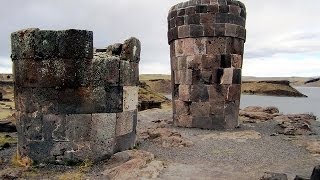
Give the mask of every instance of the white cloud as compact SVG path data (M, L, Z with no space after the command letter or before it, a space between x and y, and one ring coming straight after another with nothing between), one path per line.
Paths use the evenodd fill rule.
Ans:
M140 68L142 73L166 73L170 72L169 59L169 48L166 35L167 31L167 14L171 6L182 0L119 0L115 1L107 0L67 0L44 1L34 0L23 1L19 0L11 0L2 2L0 9L1 24L0 37L2 41L0 45L0 56L7 58L2 59L0 65L0 72L7 72L11 71L9 58L10 54L10 33L19 29L29 27L38 27L42 29L64 29L71 28L88 29L94 31L94 43L96 47L102 47L117 42L123 42L127 37L136 36L142 41L142 50ZM307 61L318 62L318 56L309 56L318 52L320 48L320 25L316 22L316 18L320 16L320 12L318 9L320 6L320 0L310 0L306 1L296 0L270 0L266 1L248 0L242 0L245 4L247 8L247 39L245 52L244 72L253 75L261 76L261 72L254 69L247 69L250 67L257 67L265 61L272 66L286 65L289 63L292 68L276 71L271 68L266 68L264 73L273 76L281 76L284 74L294 76L311 74L310 69L299 66ZM296 55L300 57L294 61L290 60ZM301 67L299 69L292 67Z

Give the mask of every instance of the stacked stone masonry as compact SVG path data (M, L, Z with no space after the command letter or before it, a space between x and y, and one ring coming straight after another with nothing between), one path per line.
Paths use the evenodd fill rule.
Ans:
M140 51L141 47L139 40L135 38L130 38L123 43L110 46L104 49L93 49L93 35L92 31L78 30L52 31L34 29L28 29L11 33L13 69L15 78L15 90L16 114L18 133L18 152L22 157L27 156L37 162L59 162L63 163L87 160L97 161L108 157L116 152L133 148L136 136L139 72Z
M246 37L245 23L246 17L246 10L244 5L240 1L226 0L193 0L178 4L172 7L168 16L168 41L170 45L171 67L173 94L173 117L175 125L181 127L190 127L208 129L233 129L238 126L238 117L240 101L241 85L241 70L243 61L244 45Z

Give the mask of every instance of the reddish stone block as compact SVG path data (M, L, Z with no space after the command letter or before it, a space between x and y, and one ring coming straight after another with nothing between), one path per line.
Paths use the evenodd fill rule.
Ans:
M185 56L179 56L181 57L177 57L177 60L178 70L186 70L187 68L187 57Z
M241 10L241 8L239 6L233 5L229 5L229 11L231 14L238 15L239 17Z
M213 100L212 102L210 98L210 115L217 116L223 116L224 114L224 110L225 102L223 97L217 97L213 99Z
M193 15L186 16L186 22L188 23L185 23L190 25L193 24L197 25L200 24L200 14L191 14Z
M188 102L183 101L179 100L175 100L173 104L175 104L175 112L174 114L178 115L176 116L186 115L190 115L190 103Z
M183 115L179 116L175 116L174 120L174 124L175 126L188 128L192 127L192 119L193 119L191 115Z
M242 56L241 55L233 54L231 56L231 64L233 68L237 68L241 69L242 67Z
M203 24L204 30L204 36L209 37L211 37L215 35L215 31L214 24L212 23L205 23L207 24Z
M194 49L195 55L201 55L206 54L206 40L207 42L206 38L196 38L195 41L194 47L195 47Z
M226 53L229 54L234 54L243 55L244 45L244 40L238 38L234 38L228 37L226 39Z
M186 10L186 15L190 15L195 14L196 11L194 10L196 9L195 6L189 6L191 7L187 7Z
M210 113L210 103L208 102L192 102L190 106L190 112L193 117L209 117Z
M171 68L173 71L177 71L178 69L178 60L177 59L179 58L173 57L170 58Z
M180 70L179 73L180 73L179 75L180 79L180 83L186 85L191 85L192 83L192 77L193 73L192 70L188 69L184 69L186 70Z
M179 100L186 101L190 101L190 97L191 87L190 85L180 85L179 88Z
M213 14L215 14L219 12L219 7L216 1L218 0L211 0L211 4L210 2L211 5L208 6L207 11Z
M217 84L212 85L208 86L209 101L212 102L220 102L224 101L226 96L227 92L224 86Z
M202 55L196 55L194 56L187 56L187 60L186 58L187 63L187 67L188 69L199 70L201 67L201 63Z
M228 89L227 90L226 101L240 101L241 91L241 85L239 84L232 84L234 85L230 85L224 88Z
M207 54L226 54L226 39L222 37L220 37L216 38L208 39L207 46Z
M179 53L182 52L182 55L185 56L191 56L195 54L195 39L193 38L185 38L187 39L183 39L181 44L179 43L178 45L182 48L177 50L180 50ZM183 46L180 46L181 45Z

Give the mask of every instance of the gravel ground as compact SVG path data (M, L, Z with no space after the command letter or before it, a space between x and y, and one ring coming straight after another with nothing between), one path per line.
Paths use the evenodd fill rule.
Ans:
M198 129L172 128L180 133L188 139L194 142L194 146L186 148L164 148L157 146L149 142L143 142L139 149L141 149L154 153L158 159L168 162L167 168L161 174L160 178L167 179L212 179L213 176L216 179L258 179L267 171L271 172L286 173L291 180L297 175L311 176L310 175L314 166L320 162L302 147L299 146L284 135L274 136L269 136L276 132L276 124L273 120L265 123L242 125L235 131L240 132L249 130L259 132L262 138L258 139L248 139L244 141L238 141L226 138L224 139L210 139L202 140L204 135L216 135L222 133L217 131L202 130ZM145 128L152 125L152 121L159 119L160 120L171 119L171 110L168 109L164 110L155 109L145 111L139 114L139 128ZM319 133L319 125L314 125L314 126ZM316 136L310 137L311 138L320 138Z
M261 178L266 171L271 172L286 173L291 180L297 175L310 176L314 166L320 164L320 160L313 156L302 147L297 144L295 139L303 140L320 139L319 135L298 137L290 137L282 135L276 136L269 136L276 132L276 123L273 121L262 123L241 125L239 129L225 133L217 131L194 129L176 128L169 124L163 124L168 128L178 132L185 138L192 141L194 145L190 147L176 148L164 148L155 143L148 140L140 140L138 149L148 151L155 154L156 159L165 162L166 167L160 174L159 179L218 179L257 180ZM159 123L152 122L157 120L168 121L172 120L172 110L167 108L165 109L156 109L139 112L138 119L138 132L142 132L148 128L154 128L159 126ZM76 171L80 168L74 167L64 167L51 165L37 170L30 179L52 179L62 173ZM0 166L0 170L9 167L11 157L15 151L15 147L0 151L0 156L7 161ZM90 179L100 179L99 175L104 170L104 162L94 166L85 175ZM249 132L257 133L258 137L249 137L242 139L238 139L232 136L232 132ZM312 125L316 134L320 134L319 122ZM224 136L219 135L224 134Z

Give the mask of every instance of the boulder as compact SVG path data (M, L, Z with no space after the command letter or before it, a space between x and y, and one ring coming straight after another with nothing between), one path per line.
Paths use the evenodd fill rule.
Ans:
M289 135L309 135L313 133L312 129L311 128L311 122L315 121L317 117L311 114L290 114L288 115L284 115L278 116L274 118L278 123L278 126L282 128L281 129L279 132L280 134Z
M259 180L288 180L288 178L286 174L278 173L269 172L265 172L264 176Z

